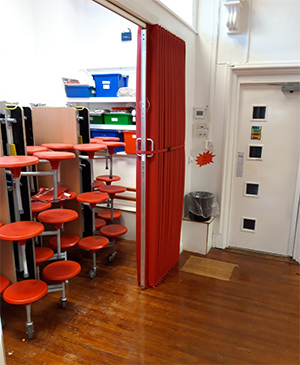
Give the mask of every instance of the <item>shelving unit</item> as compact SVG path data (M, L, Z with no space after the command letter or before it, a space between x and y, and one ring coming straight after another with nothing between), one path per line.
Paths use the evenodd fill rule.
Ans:
M136 129L136 125L119 125L101 124L91 124L90 127L90 129L95 130L110 130L127 131L135 131Z
M103 109L110 108L113 106L135 107L135 103L136 101L135 97L92 97L90 98L67 98L67 105L70 106L75 106L82 105L86 106L89 105L89 109L96 108L94 107L98 106Z
M67 98L67 105L71 107L81 106L85 106L91 111L95 109L111 109L113 106L118 107L124 106L125 107L135 107L135 103L136 101L135 97L92 97L90 98ZM136 125L120 125L98 124L91 124L89 129L96 130L109 130L132 131L136 130Z

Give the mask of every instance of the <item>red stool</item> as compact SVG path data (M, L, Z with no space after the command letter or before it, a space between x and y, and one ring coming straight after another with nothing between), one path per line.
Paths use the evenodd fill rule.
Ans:
M31 203L31 209L34 220L36 219L38 213L45 210L50 209L52 205L50 202L46 202L34 201L32 202Z
M110 208L111 214L111 223L113 223L113 201L117 193L121 193L126 191L126 188L121 186L115 185L105 185L101 187L99 187L99 189L100 191L108 194L110 198L110 202L111 206Z
M64 193L64 197L61 199L60 199L58 203L61 208L63 208L65 204L66 201L69 201L75 199L77 195L77 193L71 191L67 191L65 192Z
M36 152L43 152L47 151L47 147L39 146L27 146L26 149L27 155L31 155L31 156Z
M94 183L94 170L93 163L95 152L102 150L106 150L107 148L105 144L99 143L95 144L91 143L86 143L84 144L78 144L74 146L74 150L75 149L79 151L82 151L87 153L89 162L90 164L91 186L91 190ZM78 156L82 159L86 157L87 156Z
M124 142L112 141L103 141L103 142L107 147L109 155L110 163L110 171L109 175L111 179L113 176L113 155L116 147L120 147L125 146L125 144Z
M3 292L3 298L7 303L15 305L25 305L26 310L27 320L25 324L27 329L28 339L32 339L34 331L33 324L31 317L31 304L36 301L40 299L46 295L48 291L48 287L46 283L42 281L38 280L25 280L18 282L11 285Z
M33 219L35 222L38 213L44 210L50 209L52 205L50 202L44 202L36 201L32 201L31 204L31 208ZM36 245L40 242L38 242L38 237L35 237L35 243Z
M0 293L1 295L10 284L10 281L4 276L0 276ZM5 324L5 322L1 316L1 320L2 328L4 328Z
M89 204L91 208L92 212L92 218L93 222L92 223L93 231L94 233L96 229L95 224L95 212L96 204L99 203L104 202L108 200L108 195L104 193L98 192L100 191L97 191L93 192L87 192L79 194L76 198L78 202Z
M36 247L35 250L35 258L37 273L37 278L39 281L40 277L40 272L39 268L40 264L49 260L53 257L54 253L55 252L51 249L47 247Z
M5 225L0 228L0 239L8 241L18 241L20 248L21 260L23 267L24 275L23 273L24 278L29 277L26 256L26 241L39 235L44 231L44 227L41 223L33 221L19 221L21 222L16 222Z
M117 253L115 249L115 245L116 237L120 236L126 233L127 232L127 228L125 226L117 224L111 224L105 226L100 229L100 233L104 236L110 238L110 244L108 245L113 247L113 251L108 257L108 261L111 262L113 261Z
M1 295L10 284L10 281L4 276L0 276L0 293Z
M37 157L31 156L3 156L5 157L0 157L0 168L6 168L10 169L11 172L15 183L14 186L16 194L17 205L19 214L23 214L24 213L22 203L20 187L20 183L21 169L26 166L31 166L36 164L40 161Z
M80 240L78 246L83 249L88 250L92 252L93 264L92 268L89 272L89 276L92 280L94 277L95 279L97 266L96 265L96 251L105 247L109 244L109 242L108 238L101 236L90 236L84 238Z
M103 210L97 214L97 218L98 217L105 220L106 221L110 221L111 219L111 210ZM113 220L120 218L122 215L122 213L121 212L117 210L113 210Z
M44 143L40 146L45 147L54 151L63 151L73 149L74 145L75 144L65 143Z
M57 196L57 186L59 182L59 175L58 171L59 169L59 165L62 160L71 159L75 158L75 154L70 152L57 152L47 151L45 152L36 152L35 151L34 156L40 157L38 158L49 161L52 169L53 174L53 178L54 196L53 202L57 202L58 201Z
M106 183L106 185L109 185L113 182L121 180L121 179L119 176L115 175L111 176L109 175L101 175L96 177L96 180L100 182L100 181Z
M61 234L61 242L60 240L61 251L65 253L65 258L67 261L67 250L76 245L78 242L80 238L77 235L73 234ZM49 242L50 246L56 249L57 251L58 243L57 245L58 239L57 241L57 236L54 236L50 238Z
M98 137L94 137L94 139L99 141L98 143L106 142L110 141L111 142L116 141L120 141L120 138L116 137L102 136Z
M3 225L3 224L0 220L0 227L4 226Z
M65 289L65 282L69 279L74 277L79 274L81 270L81 266L77 262L71 261L57 261L46 266L43 271L43 276L47 279L53 281L57 281L61 283L52 287L54 288L49 288L49 292L57 291L58 289L62 291L62 296L60 299L60 304L62 308L65 308L67 299Z
M98 230L104 226L106 225L106 221L104 219L96 218L95 219L95 229Z
M105 182L101 181L95 180L93 185L92 187L92 191L96 191L95 190L97 191L99 187L105 185Z
M66 223L74 220L78 217L78 213L76 211L69 209L64 209L57 208L59 209L53 209L44 211L40 213L39 212L38 218L40 222L54 224L56 229L57 241L57 254L55 258L59 259L64 258L66 259L66 254L62 255L61 252L61 228L63 223ZM53 232L44 232L47 234L53 234Z
M47 151L47 149L46 147L38 146L28 146L27 145L26 150L28 156L32 156L35 152ZM34 179L33 176L29 176L30 187L30 191L33 192L35 191ZM32 166L29 166L28 169L29 172L36 171L32 169Z

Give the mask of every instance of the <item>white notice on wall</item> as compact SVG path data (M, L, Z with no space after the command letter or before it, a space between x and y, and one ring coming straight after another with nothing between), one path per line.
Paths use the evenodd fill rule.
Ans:
M242 152L238 152L237 155L237 164L236 173L236 177L242 177L243 175L243 171L244 157L244 153Z

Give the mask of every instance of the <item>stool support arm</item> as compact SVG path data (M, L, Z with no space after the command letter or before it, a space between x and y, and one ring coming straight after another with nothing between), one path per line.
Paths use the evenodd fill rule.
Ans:
M31 304L32 303L28 304L25 307L26 311L26 315L27 321L26 319L26 324L32 324L31 315Z

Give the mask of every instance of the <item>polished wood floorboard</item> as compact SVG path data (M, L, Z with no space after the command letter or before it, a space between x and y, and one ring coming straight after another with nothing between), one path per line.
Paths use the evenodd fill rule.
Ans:
M32 305L32 317L35 328L35 339L22 342L25 337L25 307L8 305L1 299L1 315L5 319L4 340L7 364L84 364L299 364L299 265L213 249L207 257L211 259L236 264L229 282L185 272L180 270L191 255L188 251L181 254L179 262L156 289L141 290L137 284L136 275L135 243L126 241L117 243L118 254L113 264L107 263L106 257L112 248L106 248L97 254L98 269L96 278L92 280L87 277L91 262L89 254L76 248L69 254L69 258L77 260L82 266L82 272L70 281L67 288L68 302L65 310L59 308L60 293L51 293Z

